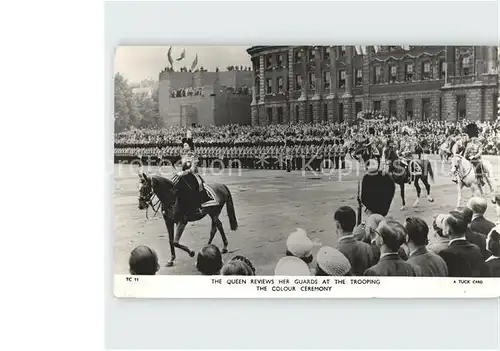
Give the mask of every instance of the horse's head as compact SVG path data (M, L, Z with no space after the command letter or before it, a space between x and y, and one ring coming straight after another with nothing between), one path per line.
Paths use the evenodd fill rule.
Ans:
M139 187L139 204L138 206L140 210L147 209L150 203L151 203L151 199L154 193L153 190L152 183L152 179L149 177L144 173L140 174L139 175L140 184Z

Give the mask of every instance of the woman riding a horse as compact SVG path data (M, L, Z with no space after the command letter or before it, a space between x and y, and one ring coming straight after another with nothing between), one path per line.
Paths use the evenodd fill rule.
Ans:
M188 130L187 137L182 139L183 148L180 156L182 171L177 172L173 179L177 196L177 202L180 206L177 207L176 213L188 211L188 215L193 215L196 217L203 215L201 204L206 200L206 194L204 185L204 181L198 173L198 158L195 152L191 134Z

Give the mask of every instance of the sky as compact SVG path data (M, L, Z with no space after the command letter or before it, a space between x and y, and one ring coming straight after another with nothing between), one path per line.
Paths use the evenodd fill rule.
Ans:
M158 76L160 71L169 65L167 55L169 46L121 46L117 48L115 58L115 73L120 73L131 82L139 82L144 79L151 79L158 80ZM172 46L172 57L174 61L174 69L184 66L189 68L198 53L198 67L202 66L207 69L213 72L218 65L220 70L225 70L228 65L250 66L250 57L246 51L249 46ZM184 48L186 50L185 57L182 61L175 61L180 55Z

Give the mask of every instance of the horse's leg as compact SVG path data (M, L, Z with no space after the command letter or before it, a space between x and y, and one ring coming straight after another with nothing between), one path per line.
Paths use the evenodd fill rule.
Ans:
M208 243L209 244L211 244L215 236L215 234L217 230L216 223L213 217L209 217L211 218L211 224L210 237Z
M174 237L174 222L170 219L164 218L168 233L171 256L170 260L167 262L166 266L169 267L173 267L176 256L175 254Z
M419 205L419 200L421 192L421 189L419 183L421 175L416 175L415 177L414 184L415 190L416 188L417 197L413 205L413 207L415 207Z
M459 208L460 206L461 200L462 194L461 196L463 184L460 180L458 180L457 185L457 189L458 193L457 198L457 203L456 208Z
M429 202L433 202L434 200L432 196L431 195L431 187L427 176L423 176L422 178L422 182L423 182L427 192L427 199Z
M174 246L184 251L190 255L190 257L194 257L195 253L195 252L190 250L188 247L181 244L179 242L187 223L188 222L181 222L179 223L178 223L175 237L174 242Z
M215 216L214 214L213 220L215 221L217 228L219 231L221 235L224 246L221 252L224 254L228 252L228 248L227 250L228 245L228 241L224 231L222 223L216 214Z
M403 181L399 183L400 189L400 193L402 201L401 211L402 209L402 211L406 210L405 193L405 182Z

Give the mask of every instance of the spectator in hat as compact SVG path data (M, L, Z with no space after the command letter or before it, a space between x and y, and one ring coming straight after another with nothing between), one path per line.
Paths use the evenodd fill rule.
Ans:
M253 270L252 269L245 261L241 260L235 260L233 259L223 265L221 272L221 274L226 276L229 275L247 276L251 276L255 275Z
M467 228L467 222L459 211L453 211L446 218L444 222L444 235L450 238L449 247L441 251L439 254L446 262L448 269L448 275L451 277L485 277L489 276L489 270L485 263L483 256L477 246L467 241L465 235Z
M292 256L297 257L303 260L306 264L310 264L313 260L312 250L314 245L307 235L306 231L298 227L294 232L291 233L287 239L286 243L287 249L286 256Z
M485 198L479 197L473 197L467 202L467 207L472 210L473 214L471 223L470 224L470 229L475 232L486 235L495 227L495 223L492 222L485 218L484 215L487 209L487 202Z
M338 250L334 248L328 246L324 246L319 249L316 259L317 265L315 275L318 276L351 276L352 274L351 265L347 257Z
M372 251L370 246L364 242L356 240L353 234L353 230L356 224L356 213L350 206L341 206L334 214L334 219L336 231L339 237L337 248L349 261L352 268L352 275L362 275L364 271L372 265L373 259Z
M486 249L486 235L481 234L475 232L470 229L470 225L473 215L473 211L468 208L459 208L458 210L462 215L467 224L467 228L465 234L466 240L471 243L475 245L479 248L484 259L485 259L491 255Z
M438 255L427 249L429 228L425 221L417 217L407 217L405 225L408 235L408 245L410 252L407 262L415 265L419 267L421 271L421 275L427 277L446 277L448 274L446 262Z
M376 236L375 241L376 245L380 248L380 259L378 263L365 271L364 276L420 276L421 272L419 267L406 262L400 258L398 252L401 246L406 240L407 233L403 225L396 221L391 219L384 219L379 225L375 232Z
M160 267L159 266L158 257L155 251L148 246L140 245L133 250L130 255L129 262L129 271L131 275L155 275L158 271Z
M212 244L208 244L201 249L197 256L196 263L196 267L199 272L203 275L219 275L222 267L223 266L222 255L218 247Z
M287 256L280 259L277 264L273 275L280 276L310 276L311 272L308 266L304 261L299 258L292 256Z
M500 230L497 226L490 231L487 237L487 248L491 255L486 261L486 265L487 265L490 271L492 277L500 277Z
M435 235L435 240L431 243L427 245L427 249L437 254L444 249L448 248L450 239L444 235L444 231L445 221L448 215L444 214L440 214L435 216L432 224Z

